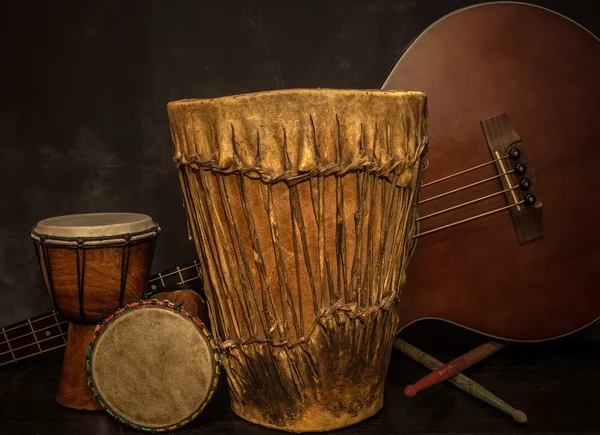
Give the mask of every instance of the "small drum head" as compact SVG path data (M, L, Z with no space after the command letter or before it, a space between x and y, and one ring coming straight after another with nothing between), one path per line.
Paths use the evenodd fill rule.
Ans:
M140 430L159 431L173 430L191 421L201 413L215 391L220 371L220 362L217 349L211 335L202 323L193 315L170 302L151 300L131 304L113 314L99 326L90 344L87 354L87 374L91 389L102 406L119 421Z
M144 232L154 228L155 224L149 216L143 214L131 213L90 213L86 214L67 215L48 218L41 221L35 226L33 232L45 236L64 238L75 237L88 238L116 236L126 234L135 234Z

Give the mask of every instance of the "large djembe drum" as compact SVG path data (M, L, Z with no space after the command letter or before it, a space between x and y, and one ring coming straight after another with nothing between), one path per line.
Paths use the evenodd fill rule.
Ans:
M58 312L69 321L68 335L61 375L56 395L57 401L64 406L84 410L102 409L89 388L85 369L86 350L93 335L95 326L117 309L142 298L150 270L155 242L161 228L148 216L134 213L92 213L53 217L40 221L31 232L45 285Z
M375 414L383 405L384 383L398 320L397 310L410 254L410 241L414 228L417 195L427 142L426 96L415 92L340 90L283 90L205 100L183 100L168 104L174 150L190 223L203 270L213 332L220 344L233 411L244 419L268 427L297 432L330 430L356 423Z

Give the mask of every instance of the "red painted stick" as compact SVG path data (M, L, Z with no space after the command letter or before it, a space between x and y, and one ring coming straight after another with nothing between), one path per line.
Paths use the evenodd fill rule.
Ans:
M490 341L457 358L454 360L438 368L414 384L410 385L405 388L405 395L409 397L413 397L419 392L449 379L471 366L501 349L506 345L492 341Z
M525 423L527 420L527 415L523 412L514 408L499 398L465 375L459 373L448 380L448 382L465 392L499 410L507 414L512 416L514 420L520 423ZM409 357L432 371L442 367L443 363L401 339L396 339L393 346Z

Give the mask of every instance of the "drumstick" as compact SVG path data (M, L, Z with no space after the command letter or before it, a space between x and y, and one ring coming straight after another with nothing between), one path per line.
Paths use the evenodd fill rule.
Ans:
M405 394L409 397L414 397L417 393L435 385L451 378L462 371L503 348L506 344L490 341L476 348L446 364L438 368L414 384L410 385L405 388Z
M465 392L507 414L512 416L514 420L520 423L524 423L528 420L525 413L512 407L471 379L462 374L458 374L449 380L449 382ZM401 339L395 339L394 347L412 359L431 370L434 370L444 365L443 363Z

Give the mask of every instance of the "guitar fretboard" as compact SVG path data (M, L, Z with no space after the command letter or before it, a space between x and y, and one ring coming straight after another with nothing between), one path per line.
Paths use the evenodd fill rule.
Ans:
M37 355L40 355L65 346L68 329L68 322L56 312L52 311L4 328L0 328L0 366L4 365ZM163 290L182 288L202 289L202 281L199 264L195 261L182 267L178 267L151 276L147 284L144 296L149 297L153 294Z
M176 268L151 276L147 284L145 295L149 296L163 289L171 289L180 287L184 287L202 289L202 277L199 264L195 261L194 262L185 266Z
M28 357L46 352L63 347L66 343L66 337L68 329L68 323L54 311L47 313L10 326L10 327L0 329L0 366L21 360Z

